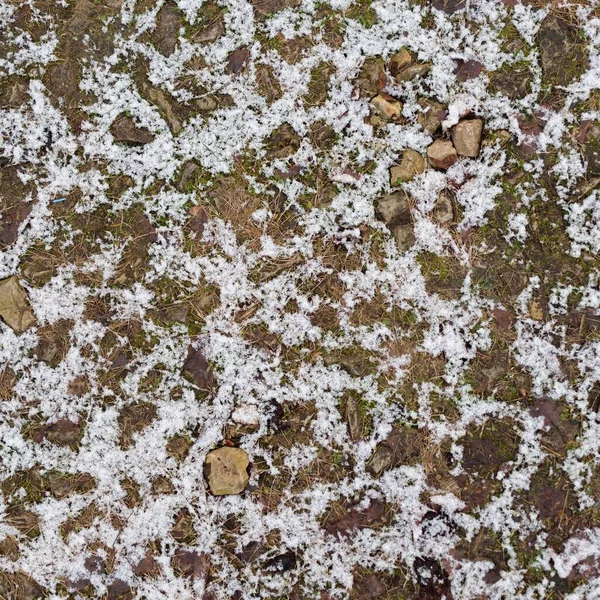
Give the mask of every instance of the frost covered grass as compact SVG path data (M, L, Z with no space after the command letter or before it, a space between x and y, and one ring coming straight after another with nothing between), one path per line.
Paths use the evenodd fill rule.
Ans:
M592 600L600 597L600 300L598 254L600 250L600 15L597 2L310 0L0 0L0 598L349 599L429 600L534 599ZM215 448L241 457L241 493L214 494Z

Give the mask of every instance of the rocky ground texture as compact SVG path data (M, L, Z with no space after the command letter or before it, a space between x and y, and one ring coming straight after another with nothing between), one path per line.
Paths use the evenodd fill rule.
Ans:
M600 598L600 9L598 1L451 0L0 0L0 597L21 600L38 598L179 599L595 600Z

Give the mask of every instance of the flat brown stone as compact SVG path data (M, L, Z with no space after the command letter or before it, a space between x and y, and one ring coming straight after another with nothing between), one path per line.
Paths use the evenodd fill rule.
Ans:
M5 323L9 326L17 333L21 333L31 326L36 323L36 319L29 305L26 293L20 284L17 276L12 276L8 278L0 281L0 316Z
M427 152L430 163L434 166L441 169L447 169L455 163L458 159L457 153L451 141L443 140L435 140L432 145L428 147Z
M249 458L247 453L240 448L222 447L208 453L205 464L207 472L208 483L211 491L214 495L226 495L239 494L244 491L249 479L247 468L249 465Z
M477 157L480 149L483 126L483 121L479 119L461 121L452 129L452 141L458 155L473 158Z

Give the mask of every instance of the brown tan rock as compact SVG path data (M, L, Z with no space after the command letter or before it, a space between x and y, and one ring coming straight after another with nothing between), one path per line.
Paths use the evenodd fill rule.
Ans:
M427 152L430 163L434 166L441 169L447 169L455 163L458 159L457 153L451 141L443 140L436 140L427 148Z
M403 48L399 51L390 57L390 71L394 76L406 67L412 63L412 57L410 53L406 48Z
M472 120L464 120L455 125L452 131L452 141L457 153L461 156L470 157L474 158L478 156L480 150L483 125L482 119L474 119Z
M439 194L432 216L434 221L441 225L448 225L454 221L454 206L452 196L448 191L444 190Z
M419 104L422 110L417 116L417 121L419 125L429 133L432 134L436 132L439 128L446 115L446 108L441 103L425 98L419 99Z
M117 118L110 128L110 131L116 141L135 146L142 145L152 142L154 140L154 136L145 128L137 126L132 118L124 114Z
M412 223L407 223L405 224L401 224L397 226L393 229L393 236L400 251L405 251L411 248L415 241L414 229Z
M244 491L249 479L247 471L249 464L249 458L247 453L240 448L222 447L208 453L205 463L207 474L208 482L211 492L215 495L226 495L239 494Z
M0 316L5 323L9 326L17 333L21 333L31 326L36 323L36 319L29 305L26 293L20 284L17 276L13 276L0 281Z
M391 96L382 92L376 96L371 101L371 105L379 115L387 120L395 121L400 119L402 111L402 104L397 100Z
M394 165L390 170L391 185L396 186L400 185L400 183L412 180L417 175L424 172L426 168L426 162L424 157L419 153L411 149L406 149L403 154L399 165Z
M422 77L426 75L431 69L431 65L427 63L416 63L407 66L395 75L395 81L399 83L412 80L418 77Z

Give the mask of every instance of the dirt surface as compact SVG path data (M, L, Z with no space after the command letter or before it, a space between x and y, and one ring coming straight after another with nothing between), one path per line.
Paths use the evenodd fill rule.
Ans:
M316 3L305 0L0 0L0 597L15 600L42 598L368 600L593 600L600 590L600 193L600 14L597 2L365 0Z

